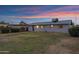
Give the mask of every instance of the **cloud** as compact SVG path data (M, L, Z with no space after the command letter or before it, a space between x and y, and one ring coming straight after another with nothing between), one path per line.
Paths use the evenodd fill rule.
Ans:
M57 8L56 8L50 11L57 12L79 12L79 5L68 5L70 6L65 6Z
M35 15L45 12L43 11L42 11L40 7L23 7L19 8L16 8L11 11L18 13L16 14L23 14L28 16L30 14L31 15Z
M18 8L14 9L14 11L18 12L19 13L20 12L20 13L25 13L25 14L28 13L29 14L30 13L31 15L29 16L29 15L26 15L26 16L8 16L13 18L54 18L54 17L75 17L75 16L79 16L79 12L77 10L79 10L79 6L63 6L63 7L55 8L55 9L51 9L51 11L49 10L49 11L43 11L40 9L40 7L27 7L26 9L25 7ZM26 11L27 11L27 12ZM33 14L32 14L33 13Z
M23 12L21 13L25 12L26 13L37 13L35 15L29 16L17 16L17 18L47 18L60 17L72 17L79 16L79 6L75 6L71 5L73 6L65 6L54 9L52 9L48 11L44 12L46 11L40 11L40 8L38 7L39 8L35 7L29 8L27 9L30 11L26 12L28 10L26 10L27 8L23 9L19 9ZM23 11L24 9L25 11Z
M61 17L70 17L74 16L72 17L79 16L79 12L49 12L47 13L41 14L33 16L17 16L17 18L48 18Z

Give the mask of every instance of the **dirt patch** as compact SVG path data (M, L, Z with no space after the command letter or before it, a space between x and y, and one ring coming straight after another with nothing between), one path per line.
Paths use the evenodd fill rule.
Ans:
M77 38L67 38L65 39L61 39L61 42L58 44L63 45L65 46L66 45L74 45L78 43L79 43L79 39Z
M51 53L55 54L58 53L56 54L60 53L58 54L62 53L65 54L66 53L70 53L72 51L66 48L61 47L61 46L56 45L52 45L48 47L48 51L47 52L45 52L51 54L49 53L53 54Z
M54 45L51 45L49 46L47 51L45 52L48 53L50 54L51 53L57 53L58 55L58 53L62 54L75 53L79 53L79 49L77 45L79 45L79 38L75 38L69 37L71 38L62 38L59 40L61 41Z

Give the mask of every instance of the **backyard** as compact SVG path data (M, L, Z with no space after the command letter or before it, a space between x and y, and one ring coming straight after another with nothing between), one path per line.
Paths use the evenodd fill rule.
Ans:
M71 37L70 35L66 33L62 33L48 32L17 32L19 33L14 33L0 34L0 53L7 53L16 54L14 53L19 54L61 54L64 53L62 54L70 53L68 54L72 53L74 54L75 52L76 54L79 53L79 37Z

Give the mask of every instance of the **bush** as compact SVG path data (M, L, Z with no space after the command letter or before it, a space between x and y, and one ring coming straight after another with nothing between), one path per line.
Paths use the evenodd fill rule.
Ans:
M21 32L25 31L25 29L26 28L22 27L20 29Z
M73 28L69 28L69 34L74 37L79 37L79 27L71 27Z
M11 32L17 32L21 31L17 28L11 28L11 30L10 28Z
M17 28L5 27L0 27L0 33L13 33L22 31L26 30L23 28Z
M9 33L9 28L2 28L0 29L1 33Z

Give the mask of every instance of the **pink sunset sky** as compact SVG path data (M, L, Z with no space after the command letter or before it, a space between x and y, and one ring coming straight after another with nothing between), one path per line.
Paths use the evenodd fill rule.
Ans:
M7 19L10 19L10 22L12 18L12 20L15 19L16 19L16 22L18 18L21 19L25 20L23 19L27 20L28 19L34 19L35 18L40 20L38 20L38 22L43 20L45 18L51 18L49 19L55 18L59 18L59 20L72 20L75 24L79 24L79 6L77 5L38 5L34 6L36 5L31 6L33 5L28 6L30 5L25 6L27 5L22 6L18 5L20 6L0 6L0 13L1 17L4 16L3 19L6 15ZM30 21L32 22L34 20ZM42 18L40 19L38 18Z

